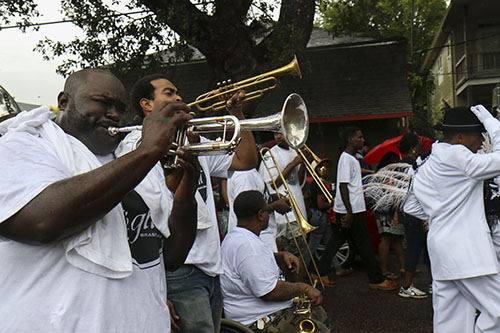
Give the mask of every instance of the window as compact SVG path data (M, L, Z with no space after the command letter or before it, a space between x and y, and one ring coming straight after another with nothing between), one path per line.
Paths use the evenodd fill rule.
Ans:
M481 54L481 69L484 70L500 69L500 52L496 52L494 53L485 53Z
M438 84L441 84L443 81L443 66L442 55L440 55L437 60L437 72Z

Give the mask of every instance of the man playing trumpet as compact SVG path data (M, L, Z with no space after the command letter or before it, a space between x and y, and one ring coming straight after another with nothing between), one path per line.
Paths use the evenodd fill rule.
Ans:
M183 103L159 103L144 121L142 145L137 149L117 158L116 150L122 138L108 135L107 127L125 125L126 94L123 84L109 71L98 69L85 69L69 75L58 97L59 116L55 122L50 119L51 111L45 106L18 115L1 123L0 154L1 183L0 200L0 283L0 319L3 331L32 332L40 330L58 332L170 332L170 325L165 290L165 266L175 269L183 262L194 240L196 228L196 202L194 198L199 170L196 160L183 158L177 179L168 192L166 185L172 177L165 177L157 162L169 151L176 129L192 118L184 112L190 109ZM159 194L154 197L149 196L152 188Z
M253 134L249 131L241 131L241 140L233 155L223 154L219 155L199 156L198 159L202 169L196 196L198 203L198 228L195 241L184 264L179 269L167 273L167 282L168 298L174 304L171 308L172 316L177 321L172 321L172 327L185 333L194 332L218 332L220 328L220 320L222 313L222 300L219 277L222 272L220 253L220 241L214 199L212 190L211 177L227 178L227 171L232 170L247 170L255 167L257 163L257 156ZM164 74L153 74L144 77L135 83L131 92L131 100L132 104L140 116L148 115L158 103L183 101L176 87ZM227 104L230 113L240 119L244 119L241 100L245 97L243 91L238 91L229 100ZM127 138L134 139L133 132Z

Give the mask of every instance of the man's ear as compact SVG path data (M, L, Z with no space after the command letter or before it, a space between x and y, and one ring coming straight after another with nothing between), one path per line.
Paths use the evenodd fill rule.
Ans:
M69 96L64 92L60 92L58 96L58 107L59 111L65 111L69 102Z
M154 107L154 103L151 99L145 98L141 98L141 99L139 102L145 116L146 116L152 111Z
M265 216L265 212L263 210L259 210L257 214L257 218L259 221L263 221L265 217L264 214Z

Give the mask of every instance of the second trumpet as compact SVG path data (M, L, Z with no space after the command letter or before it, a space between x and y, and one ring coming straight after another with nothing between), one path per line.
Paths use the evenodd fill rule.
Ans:
M251 119L240 120L231 115L190 119L183 128L178 130L168 154L170 156L167 160L167 167L177 167L177 151L181 149L187 152L192 152L198 155L208 155L225 154L233 152L236 148L240 140L240 131L261 131L282 132L287 142L292 148L297 149L303 146L307 139L309 127L309 120L306 105L300 95L293 93L287 97L281 111L275 114L270 116ZM189 133L197 134L212 133L220 133L219 137L216 141L194 142L190 142L188 138ZM124 132L130 132L136 130L141 130L143 126L130 126L121 128L113 127L108 128L109 135L114 135ZM140 139L134 145L136 148L140 143Z

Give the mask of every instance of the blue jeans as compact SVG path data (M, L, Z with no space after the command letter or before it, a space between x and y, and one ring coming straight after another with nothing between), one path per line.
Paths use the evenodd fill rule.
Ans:
M193 265L183 265L174 272L167 272L167 297L173 304L177 313L181 319L178 323L182 333L199 332L213 333L220 331L220 322L222 314L222 298L219 277L211 277L207 275Z
M315 254L314 253L320 244L322 239L327 231L328 224L327 213L313 208L311 208L311 217L309 221L312 226L319 227L312 231L309 235L309 239L308 243L311 253ZM305 261L308 266L311 260L309 256L310 255L306 255Z

